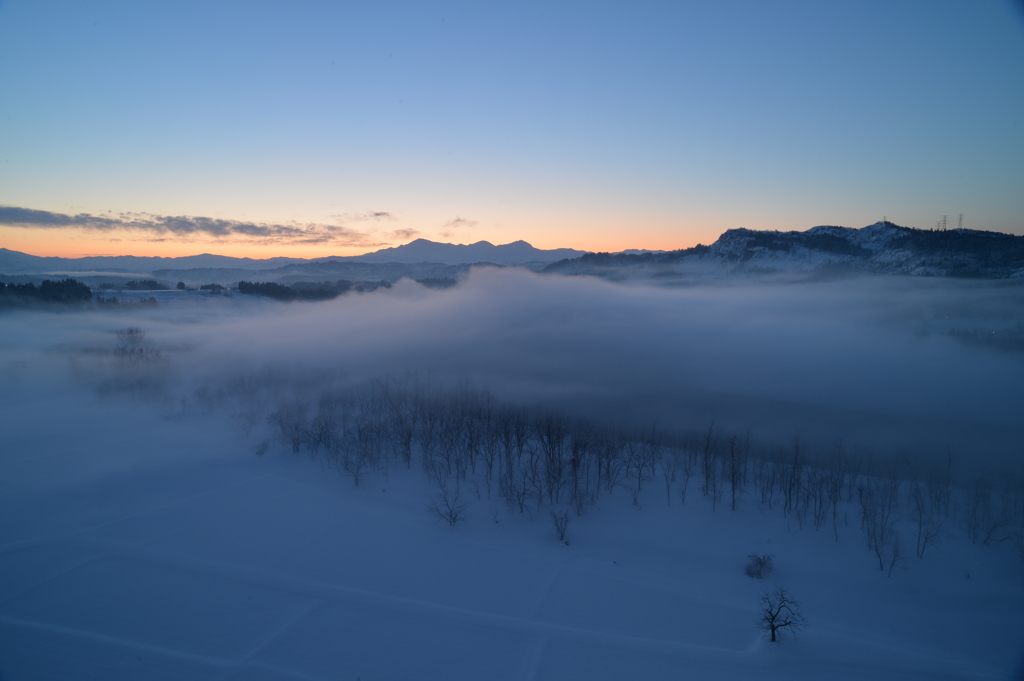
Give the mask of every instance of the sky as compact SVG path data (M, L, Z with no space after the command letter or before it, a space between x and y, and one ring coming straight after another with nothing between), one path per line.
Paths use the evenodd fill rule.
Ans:
M905 226L933 229L944 214L949 225L1024 235L1024 8L1008 0L979 2L454 3L185 2L181 3L0 1L0 247L41 255L188 255L206 252L247 257L354 255L420 238L458 243L527 241L540 248L569 247L599 251L633 248L673 249L711 242L729 228L804 230L822 223L861 227L885 218Z

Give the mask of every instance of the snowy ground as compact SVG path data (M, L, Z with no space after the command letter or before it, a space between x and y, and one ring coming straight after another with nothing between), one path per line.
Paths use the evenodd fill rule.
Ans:
M256 443L216 417L189 416L174 420L119 402L76 404L81 395L45 395L19 400L8 390L3 398L3 478L0 484L0 674L5 681L25 679L680 679L1011 679L1024 651L1024 575L1013 551L949 539L922 561L915 558L890 578L879 572L855 527L842 528L839 544L829 532L791 529L778 512L761 511L747 498L741 510L713 512L695 488L683 507L652 482L637 509L623 490L569 525L569 546L556 540L549 518L510 515L498 501L473 500L468 521L451 529L423 511L430 493L417 471L395 470L360 487L300 455L272 448L264 457L253 455ZM786 585L803 604L809 625L796 640L768 645L753 626L759 593L774 584ZM774 553L778 569L762 583L743 575L745 556L752 551Z
M359 379L405 368L471 377L496 392L585 406L584 398L610 396L640 412L681 410L663 396L692 391L680 404L709 405L716 394L743 426L767 420L792 433L779 414L818 414L812 408L843 410L839 425L885 418L901 427L852 430L923 439L947 426L999 465L1019 463L1022 357L962 346L943 336L915 333L910 301L949 301L946 290L913 296L903 287L869 281L863 294L847 282L815 288L777 287L668 291L484 269L455 290L433 293L407 281L388 291L307 306L216 296L121 313L18 313L0 317L0 679L257 679L518 679L1010 679L1024 676L1024 561L1013 542L971 545L956 527L921 560L911 554L888 578L864 543L855 506L844 504L838 543L830 530L803 529L744 495L738 510L712 509L693 479L685 507L676 490L669 506L661 480L648 481L637 506L622 487L568 524L568 546L556 539L547 506L533 517L510 512L502 501L472 494L466 521L452 528L425 511L434 490L416 467L371 476L362 487L277 443L257 456L268 435L266 421L232 418L213 390L200 396L202 381L227 381L235 369L279 371L285 360L313 375L326 367ZM167 395L113 386L93 367L111 363L116 328L141 325L160 355L153 381L166 381ZM754 626L760 594L778 584L800 601L809 624L796 639L770 645ZM776 570L762 582L743 575L747 555L773 553ZM965 288L962 308L975 315L979 298ZM788 410L740 409L755 398Z

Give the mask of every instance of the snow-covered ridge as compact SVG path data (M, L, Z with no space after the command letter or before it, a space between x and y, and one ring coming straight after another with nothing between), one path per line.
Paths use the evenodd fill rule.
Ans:
M876 273L934 276L963 276L985 278L1004 278L1024 275L1024 237L998 233L962 229L945 231L917 230L899 226L889 222L881 222L859 229L831 226L819 226L803 232L758 232L744 229L728 230L710 249L711 259L723 263L772 268L787 271L840 267Z
M964 229L941 231L911 229L888 222L879 222L860 229L835 226L820 226L804 231L758 231L742 228L727 230L714 244L659 254L593 254L553 264L546 271L568 274L588 274L618 279L649 276L663 277L696 273L701 265L718 273L825 272L844 271L902 275L967 277L992 279L1024 277L1024 236Z

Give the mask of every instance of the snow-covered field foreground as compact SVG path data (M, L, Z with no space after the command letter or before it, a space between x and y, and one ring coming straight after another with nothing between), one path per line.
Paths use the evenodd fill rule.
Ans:
M452 528L425 512L431 489L412 471L396 469L357 488L349 480L282 449L257 457L235 430L205 416L168 421L146 410L101 406L69 411L59 400L4 405L5 421L23 425L19 436L6 435L0 515L0 665L4 679L611 679L914 679L1009 678L1021 660L1024 592L1020 558L1010 551L950 539L887 579L856 532L796 531L778 514L744 503L742 510L714 512L698 492L668 507L663 490L652 484L637 509L624 489L569 524L567 545L557 540L548 517L511 514L498 501L473 500L466 521ZM808 625L798 638L771 645L754 628L759 593L778 582L802 602ZM761 582L742 574L748 552L774 553L777 570Z
M202 382L231 362L279 361L290 337L302 349L295 362L322 363L310 339L314 327L350 371L378 371L384 352L359 336L376 327L385 338L397 327L385 309L399 307L432 360L449 371L457 360L433 357L450 337L467 337L501 355L495 336L557 353L572 345L596 361L599 346L543 339L565 323L557 311L562 283L538 284L531 277L526 286L552 286L533 336L519 335L490 319L465 320L436 301L466 302L466 292L403 292L306 307L267 307L239 322L238 312L170 309L126 315L21 313L0 318L0 381L0 679L34 679L674 679L1010 679L1024 674L1024 560L1010 535L972 542L952 518L921 560L915 556L910 520L898 520L907 556L888 576L865 545L858 502L844 494L835 511L838 541L830 523L819 530L762 503L749 480L733 512L724 497L713 507L697 472L683 505L677 480L669 498L658 472L649 473L635 502L629 477L570 516L565 543L557 539L546 501L522 513L499 496L463 480L466 518L452 527L426 509L439 490L419 465L420 445L408 470L398 457L363 474L360 486L306 446L296 453L262 416L275 408L254 388L248 413L237 391L226 397L201 391ZM761 593L782 585L799 601L808 624L796 637L770 644L755 625ZM164 354L149 369L124 368L110 352L116 328L142 326ZM962 385L1003 387L1021 374L1018 357L970 355L962 366L1001 370ZM889 359L959 356L944 341L904 340L897 333ZM614 324L637 305L609 288L601 288L605 316ZM749 553L773 554L775 570L761 581L743 574ZM415 319L424 305L430 317L453 329L444 338ZM537 398L564 400L575 386L566 379ZM467 353L466 345L452 351L468 364L486 364L486 352ZM597 305L571 308L589 333ZM523 360L525 384L546 366L543 360ZM255 320L268 316L281 335L268 341ZM788 391L812 401L821 387L810 383ZM325 315L350 315L346 324L310 322ZM607 358L629 355L629 348L610 343ZM670 302L661 297L651 318L661 318ZM900 398L884 396L891 420ZM523 397L523 383L506 388L507 395ZM631 331L653 324L639 313ZM720 327L706 321L702 330L714 336ZM516 322L516 300L503 312ZM995 417L993 429L1013 427Z

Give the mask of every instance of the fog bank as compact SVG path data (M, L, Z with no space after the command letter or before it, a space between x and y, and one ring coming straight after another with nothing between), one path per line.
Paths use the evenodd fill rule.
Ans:
M285 304L245 297L213 298L128 313L14 313L3 316L0 343L7 391L56 390L72 377L85 390L149 401L169 412L193 408L253 409L240 404L298 393L313 399L324 387L408 372L441 385L467 383L512 403L547 406L600 423L674 431L715 427L752 432L760 441L784 444L797 437L812 447L826 448L838 443L884 453L956 453L961 459L994 462L1019 461L1024 433L1019 417L1024 406L1024 356L984 341L989 333L1014 334L1024 327L1024 287L1002 283L891 278L869 278L795 284L757 282L683 288L624 286L590 278L542 276L518 269L480 268L452 290L429 290L409 280L369 294L351 294L328 302ZM159 358L124 369L108 354L116 344L115 329L137 325Z

